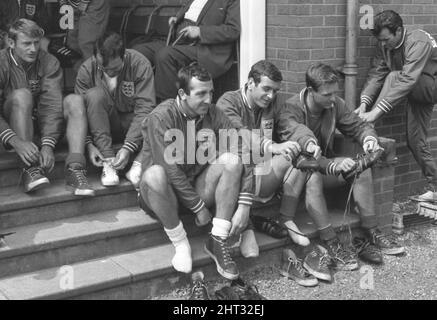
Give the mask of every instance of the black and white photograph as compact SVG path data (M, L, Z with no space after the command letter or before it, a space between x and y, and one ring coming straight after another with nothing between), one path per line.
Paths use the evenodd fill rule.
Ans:
M265 318L279 313L296 301L350 301L437 300L437 76L437 0L0 0L0 300L139 300L156 308L148 312L167 318Z

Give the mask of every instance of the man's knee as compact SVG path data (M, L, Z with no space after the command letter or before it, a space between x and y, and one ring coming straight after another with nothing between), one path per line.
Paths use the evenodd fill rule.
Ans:
M151 189L156 192L165 192L168 188L169 182L168 184L167 174L164 168L158 165L155 165L145 170L142 176L140 184L140 189L143 190L146 188Z
M312 173L307 182L307 186L306 191L307 189L307 194L311 195L312 194L318 193L319 194L323 194L323 178L321 174L319 173Z
M225 153L219 157L218 160L218 164L222 165L223 166L223 170L233 173L240 176L243 170L243 166L241 162L240 157L234 154L229 153Z
M98 87L94 87L86 91L85 96L85 101L87 108L92 108L97 105L100 105L106 103L107 99L107 94L103 88Z
M21 88L23 89L18 89L13 91L10 96L10 99L16 109L23 111L28 111L33 109L33 99L32 94L30 90L26 88Z
M396 79L397 79L400 73L400 71L394 71L390 72L387 76L385 81L387 82L391 82Z
M74 117L78 117L82 118L86 115L85 110L84 102L82 97L79 95L73 94L71 94L64 98L64 117L67 118Z
M174 54L174 50L172 47L166 46L158 50L155 54L155 62L156 64L173 62L174 58L173 56Z

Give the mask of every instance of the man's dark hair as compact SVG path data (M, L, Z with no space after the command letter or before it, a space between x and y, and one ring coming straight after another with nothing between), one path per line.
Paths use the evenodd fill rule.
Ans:
M178 74L177 89L183 89L188 96L190 93L190 89L189 85L192 78L196 78L200 81L204 82L212 80L212 77L206 69L195 62L187 66L186 66L179 70Z
M331 66L327 64L321 63L311 64L306 73L306 83L307 87L312 87L317 93L321 85L338 83L339 79L339 75L337 71Z
M103 61L103 67L107 66L110 60L119 57L123 59L125 52L125 46L123 42L122 38L118 33L110 31L111 32L106 32L103 36L99 38L95 45L94 50L94 55L101 54Z
M396 12L392 10L386 10L377 14L374 18L374 26L372 30L371 28L371 31L374 36L378 36L384 28L386 28L393 34L395 34L399 27L403 28L403 21L399 14Z
M272 63L266 60L261 60L254 64L251 69L249 73L248 77L254 79L255 85L259 84L262 76L266 76L267 77L271 80L275 82L280 82L283 80L282 75L279 69Z

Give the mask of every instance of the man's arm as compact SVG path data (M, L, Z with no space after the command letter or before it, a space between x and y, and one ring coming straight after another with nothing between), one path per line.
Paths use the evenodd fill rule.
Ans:
M4 146L7 146L8 142L12 137L16 136L16 134L10 127L8 123L4 117L4 110L3 110L5 99L3 95L4 95L5 80L4 77L4 71L0 69L0 137L1 141Z
M368 74L368 78L363 90L361 94L361 104L366 106L366 108L371 107L376 100L384 84L385 79L390 72L390 70L385 61L383 57L382 47L378 43L377 52L375 56L372 61L372 66Z
M41 132L41 145L50 147L54 149L62 133L64 117L63 117L62 94L62 70L58 61L53 56L47 56L46 65L44 69L44 74L41 80L42 84L41 89L41 94L39 98L38 111L38 119Z
M222 43L233 42L239 39L241 27L240 26L240 4L238 0L229 0L229 5L225 8L226 12L226 16L223 24L219 25L203 25L199 26L200 30L200 44L218 44Z
M141 145L142 140L141 125L146 116L151 112L156 105L154 83L154 77L152 68L149 62L144 60L138 61L136 68L137 69L136 73L138 76L135 85L135 107L134 112L135 114L126 136L123 147L131 152L136 152Z
M165 157L166 148L173 142L165 139L165 135L166 131L171 129L172 126L159 118L155 113L147 117L143 123L144 134L146 135L150 145L144 144L143 148L150 148L153 159L153 164L162 166L165 170L170 181L179 199L184 206L197 214L205 207L205 204L191 184L190 184L186 175L179 167L177 164L169 163Z

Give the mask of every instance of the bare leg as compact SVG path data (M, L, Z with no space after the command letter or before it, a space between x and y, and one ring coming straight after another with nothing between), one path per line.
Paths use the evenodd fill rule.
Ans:
M353 189L353 194L355 202L358 207L361 218L361 226L365 229L371 229L377 227L377 220L375 212L374 194L373 187L372 171L369 169L364 171L357 180Z
M66 167L73 163L77 163L81 165L85 168L86 162L84 155L85 151L85 140L88 128L87 125L87 117L84 102L81 96L77 95L69 95L64 100L64 115L67 125L66 134L69 146L69 155L66 161Z
M8 105L7 108L10 112L10 126L12 130L16 133L19 138L25 141L33 141L34 130L32 118L33 104L33 100L31 92L27 89L18 89L13 92L8 99L6 103Z

